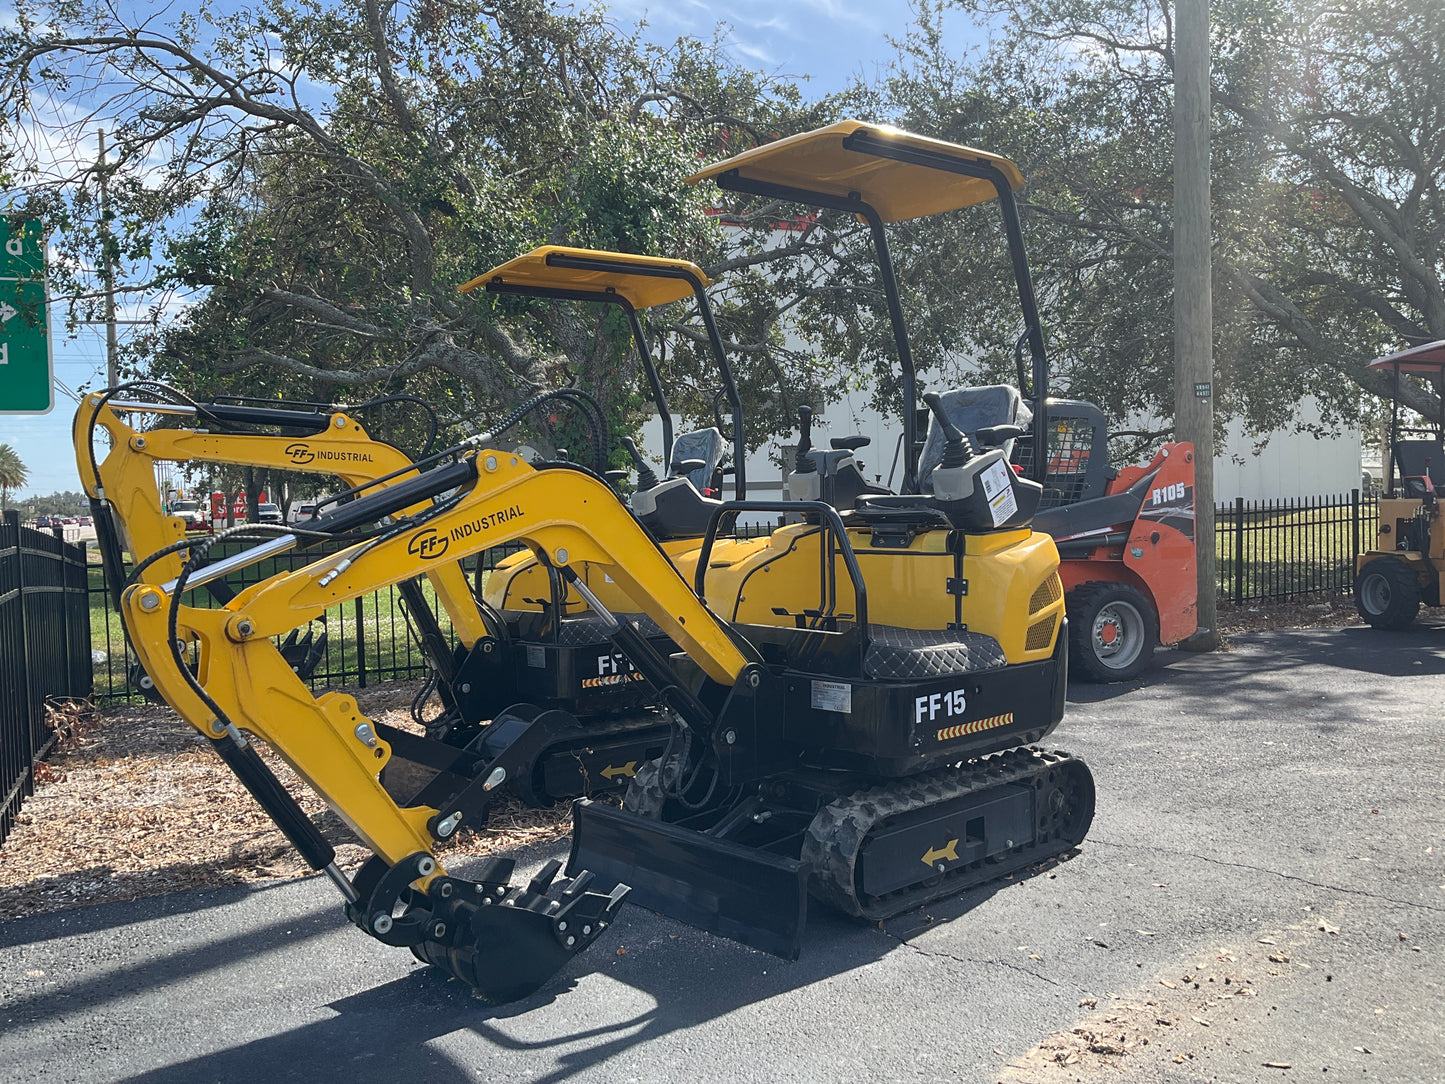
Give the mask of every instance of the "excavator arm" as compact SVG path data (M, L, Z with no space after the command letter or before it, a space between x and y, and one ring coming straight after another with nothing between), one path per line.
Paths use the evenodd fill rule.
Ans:
M123 537L114 541L138 558L161 550L186 537L182 519L164 514L155 480L155 466L160 463L212 463L331 475L356 488L383 479L381 485L398 483L418 475L410 458L396 447L371 437L360 421L342 409L323 414L275 409L261 414L262 420L290 424L292 435L229 433L186 428L135 429L121 418L122 410L143 410L202 420L206 411L224 409L218 406L108 400L104 393L91 393L81 402L72 431L82 483L91 499L108 505ZM488 634L459 564L452 562L435 564L425 571L459 638L469 646ZM143 574L151 581L174 579L183 560L177 552L161 558ZM111 448L102 460L94 456L94 429L101 428L110 436ZM104 514L96 516L98 530L109 529ZM118 567L110 572L115 583L123 582Z
M568 578L582 561L601 569L688 653L713 685L727 692L756 683L760 669L686 584L605 482L584 470L560 468L537 470L511 454L488 449L351 503L310 525L314 530L343 532L382 523L379 533L294 572L281 573L245 590L217 609L183 605L179 597L218 573L304 541L282 537L205 569L186 565L169 582L136 582L122 594L122 614L137 652L166 701L213 743L312 865L326 872L348 898L348 913L360 927L387 943L409 945L420 958L445 968L493 1000L508 1000L534 990L609 922L626 888L604 895L587 892L585 871L549 894L552 868L524 888L509 888L501 866L474 883L448 875L432 854L432 844L481 819L512 761L513 747L488 758L389 728L363 716L352 697L334 692L315 697L283 661L273 639L335 605L481 550L519 539ZM248 732L272 746L329 804L376 856L351 880L334 866L334 852L249 746ZM682 724L708 739L714 712L680 680L630 627L612 618L617 641L645 671ZM430 780L399 792L384 772L395 758L432 770ZM200 641L200 667L192 674L176 646L178 639ZM513 743L523 746L546 735L540 719ZM398 901L409 909L394 918Z

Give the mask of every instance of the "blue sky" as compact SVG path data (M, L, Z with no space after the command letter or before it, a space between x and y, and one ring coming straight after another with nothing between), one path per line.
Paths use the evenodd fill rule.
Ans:
M682 35L709 40L719 22L731 27L723 44L734 59L767 73L796 78L809 77L804 90L811 98L841 89L856 75L870 80L885 73L894 53L886 38L903 38L913 14L909 0L729 0L726 4L706 0L620 0L609 7L619 27L647 19L647 37L664 46ZM73 402L58 393L55 409L47 416L25 417L0 415L0 441L14 446L29 470L30 484L16 495L79 489L69 437ZM103 386L105 368L104 327L82 328L74 338L65 337L57 312L52 325L56 382L72 389ZM955 16L945 21L947 49L956 55L978 42L980 35L965 19ZM10 5L0 3L0 20L9 19Z

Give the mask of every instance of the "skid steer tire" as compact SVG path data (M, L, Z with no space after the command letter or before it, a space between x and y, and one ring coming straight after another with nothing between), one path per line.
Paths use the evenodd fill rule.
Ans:
M1416 575L1403 560L1390 557L1381 557L1368 562L1357 576L1354 585L1354 597L1360 617L1376 629L1404 629L1413 623L1420 607L1421 594Z
M1087 582L1069 592L1065 599L1069 625L1070 673L1099 684L1133 680L1150 665L1159 634L1159 621L1152 602L1139 590L1128 584L1113 582Z

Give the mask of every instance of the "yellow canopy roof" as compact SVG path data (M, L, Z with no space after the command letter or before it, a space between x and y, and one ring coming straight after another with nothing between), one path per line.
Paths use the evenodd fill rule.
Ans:
M966 161L986 163L999 168L1016 191L1026 183L1019 168L1008 159L972 148L908 133L892 127L845 120L823 128L787 137L721 161L686 179L691 184L735 169L746 178L842 197L855 192L887 222L926 216L989 201L998 195L991 181L844 148L844 138L859 131L906 148Z
M459 287L459 292L470 292L498 279L507 284L540 288L605 293L610 288L639 310L693 296L692 284L685 278L655 276L647 271L687 272L706 287L712 283L697 266L687 261L631 254L557 246L543 246L498 266ZM614 270L582 269L557 265L548 260L553 254L592 260L604 260L619 266Z

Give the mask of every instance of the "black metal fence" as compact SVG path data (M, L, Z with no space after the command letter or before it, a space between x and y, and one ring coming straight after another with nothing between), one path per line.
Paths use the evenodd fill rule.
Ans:
M1236 500L1216 507L1216 550L1218 561L1220 600L1238 603L1263 599L1279 600L1302 595L1350 591L1353 583L1355 556L1375 542L1378 520L1378 499L1357 489L1348 494L1261 501Z
M87 599L85 550L40 531L21 526L18 513L6 510L0 523L0 844L5 840L24 799L33 793L35 764L47 753L55 737L45 721L46 698L87 698L92 692L91 643Z
M423 676L427 670L426 658L407 619L398 589L393 586L329 609L310 631L314 638L325 630L325 649L308 679L313 687L368 684ZM89 566L89 596L96 643L105 654L95 656L95 698L98 703L111 703L142 698L133 654L128 650L122 621L114 606L101 564ZM296 570L344 547L324 544L303 550L295 550L238 570L222 582L234 593L278 573ZM486 551L461 562L470 582L480 591L479 575L522 547L518 544ZM423 591L445 634L451 635L450 623L427 583L423 582ZM217 560L246 548L250 543L217 543L207 555Z
M1355 556L1376 537L1378 514L1376 498L1356 491L1344 495L1260 501L1239 500L1216 507L1216 545L1220 601L1234 603L1350 590ZM423 676L428 667L395 588L388 588L329 610L320 624L327 632L326 650L310 678L312 686L358 685ZM91 633L97 649L94 681L96 702L107 703L141 698L130 671L134 661L128 652L119 615L114 610L99 562L87 566ZM301 567L334 550L320 545L305 551L294 551L241 570L225 582L236 591L277 573ZM479 591L481 575L521 547L516 543L469 557L462 567ZM742 538L769 533L778 525L770 522L739 526L734 532ZM428 588L423 588L444 631L450 634L450 625ZM213 558L236 552L243 544L219 544L212 550ZM47 544L59 542L31 530Z

